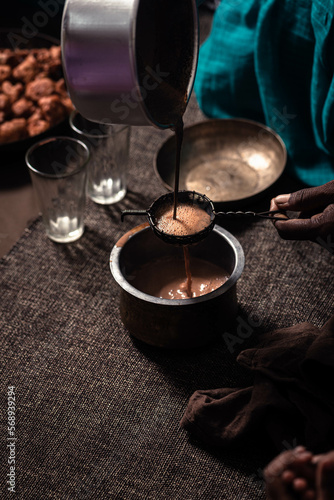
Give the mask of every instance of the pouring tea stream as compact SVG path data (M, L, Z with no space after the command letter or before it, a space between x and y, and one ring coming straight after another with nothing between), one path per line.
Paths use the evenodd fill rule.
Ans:
M68 91L75 107L84 117L92 121L108 123L126 123L130 125L153 125L160 128L171 128L175 130L177 141L174 194L174 220L176 216L180 157L183 130L182 118L191 94L197 66L198 54L198 14L195 0L167 0L159 2L155 0L100 0L96 1L68 0L65 7L62 21L61 42L64 70Z

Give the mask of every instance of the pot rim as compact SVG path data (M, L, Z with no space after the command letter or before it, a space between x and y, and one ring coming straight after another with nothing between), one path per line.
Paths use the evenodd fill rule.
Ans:
M212 231L217 233L224 238L233 250L235 258L235 263L233 271L227 281L221 286L215 290L199 297L184 299L165 299L149 295L139 290L129 283L121 271L119 264L123 248L127 243L121 246L116 243L113 248L110 255L110 270L112 275L119 286L126 292L139 300L153 304L164 306L181 306L185 307L195 305L199 303L210 301L226 292L234 286L240 277L244 268L245 260L244 253L241 245L237 239L230 233L219 225L215 225ZM138 230L132 232L127 241L140 232L148 230L151 231L149 226L143 227L138 225Z

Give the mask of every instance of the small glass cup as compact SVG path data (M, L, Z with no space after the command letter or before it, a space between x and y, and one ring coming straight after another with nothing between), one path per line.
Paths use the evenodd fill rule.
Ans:
M126 178L128 165L130 132L130 126L122 124L114 125L93 122L83 117L78 111L74 110L71 114L70 119L70 124L75 136L84 142L89 148L91 156L88 168L87 191L88 196L95 202L99 204L106 205L115 203L124 198L127 188Z
M34 190L41 212L47 236L53 241L61 243L68 243L79 239L84 231L84 215L86 195L85 191L87 174L87 166L90 156L88 146L81 141L70 137L59 136L50 138L39 142L34 145L27 151L25 159L28 167Z

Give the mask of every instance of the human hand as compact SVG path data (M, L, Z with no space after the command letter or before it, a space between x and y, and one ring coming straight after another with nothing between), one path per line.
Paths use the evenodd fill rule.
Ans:
M334 500L334 451L321 455L315 456L300 445L299 447L282 453L269 463L264 472L266 487L267 500Z
M295 211L300 211L298 218L287 219L287 221L278 221L274 223L279 234L283 239L294 240L307 240L314 241L326 247L329 251L334 252L334 180L318 187L304 189L288 194L280 195L271 200L270 210L277 210L284 211L288 210Z
M315 500L315 465L312 463L313 455L303 447L300 446L292 450L286 451L282 453L269 463L264 472L264 476L266 483L266 488L267 500Z

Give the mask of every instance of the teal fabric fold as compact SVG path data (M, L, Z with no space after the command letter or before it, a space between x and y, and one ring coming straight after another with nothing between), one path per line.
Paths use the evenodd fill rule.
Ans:
M287 171L309 185L319 185L334 179L334 77L334 25L334 0L302 0L295 2L288 0L222 0L214 16L211 34L201 48L195 84L195 91L200 107L207 116L215 118L244 117L265 123L279 133L286 145L288 153Z

